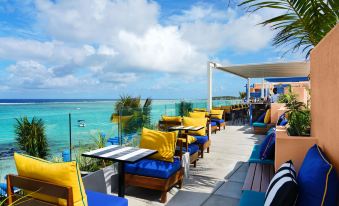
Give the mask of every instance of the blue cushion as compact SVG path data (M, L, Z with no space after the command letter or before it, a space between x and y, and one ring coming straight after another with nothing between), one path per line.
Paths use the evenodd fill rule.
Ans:
M289 122L287 121L289 120L285 119L281 121L279 125L280 126L284 126Z
M254 122L253 125L253 127L257 127L266 128L267 126L267 124L259 122Z
M274 161L270 159L266 159L262 160L260 157L260 145L254 145L254 147L252 151L252 153L248 162L250 163L254 163L269 164L274 164Z
M188 151L190 155L194 154L195 153L199 150L199 146L196 144L189 144L188 147ZM183 152L186 152L186 148L187 147L183 146ZM180 147L177 147L176 150L180 150Z
M265 201L265 193L263 192L258 192L246 190L244 190L242 194L240 199L239 206L263 206Z
M317 145L313 145L308 151L305 157L298 174L297 180L299 187L299 194L297 202L299 206L328 205L336 205L336 197L338 190L339 185L335 169L332 164L330 164L321 150Z
M128 206L128 201L127 199L115 196L97 192L86 190L86 193L88 202L88 206L98 206L96 205L105 206Z
M211 122L217 122L215 123L220 124L226 122L222 119L211 119Z
M173 174L181 168L181 163L179 158L174 158L174 162L168 162L159 160L149 159L144 159L132 164L129 163L125 164L125 169L126 173L134 174L143 176L154 177L158 178L167 179Z
M217 123L212 121L211 124L211 126L217 126Z
M207 142L208 140L208 136L193 136L198 140L194 143L201 144L203 144Z
M275 141L276 137L275 128L271 129L270 129L266 136L264 140L261 144L260 146L260 150L259 155L260 153L260 159L264 160L265 159L272 159L274 158L275 148Z
M259 117L256 121L257 122L263 123L264 122L265 114L266 116L266 111L261 115Z

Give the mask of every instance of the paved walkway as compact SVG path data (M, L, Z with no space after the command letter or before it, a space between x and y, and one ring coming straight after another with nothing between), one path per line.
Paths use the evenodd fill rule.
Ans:
M190 177L185 180L184 187L180 190L173 188L168 196L168 201L166 205L171 206L182 206L186 205L195 206L206 206L237 205L240 197L242 184L247 172L247 164L242 163L247 161L252 151L253 145L261 141L262 137L251 133L251 128L244 126L227 126L225 130L211 136L212 145L209 153L205 154L204 158L199 160L196 168L191 167L190 172ZM130 206L165 205L158 202L161 193L151 190L147 190L139 188L128 187L126 191L127 196ZM232 175L234 171L237 171L236 175Z

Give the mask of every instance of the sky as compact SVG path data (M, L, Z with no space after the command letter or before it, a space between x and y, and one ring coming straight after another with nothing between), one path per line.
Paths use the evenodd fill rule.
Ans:
M203 1L187 0L41 0L0 0L0 98L9 99L49 98L53 99L66 98L117 98L121 95L141 96L143 98L150 97L154 99L199 99L207 97L207 61L214 61L224 65L305 60L301 53L289 53L284 55L284 48L271 47L275 31L257 24L268 18L277 15L279 11L267 10L249 14L243 7L238 7L235 0L208 0ZM213 96L236 95L245 89L246 80L216 70L213 74Z

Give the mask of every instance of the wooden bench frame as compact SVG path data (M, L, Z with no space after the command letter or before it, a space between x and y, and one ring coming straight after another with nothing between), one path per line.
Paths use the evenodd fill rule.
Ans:
M274 175L274 165L272 164L251 163L250 163L249 167L245 180L242 190L250 190L258 192L266 192L270 182Z
M170 189L176 185L181 189L183 184L184 170L182 166L178 171L173 174L167 179L138 175L125 173L125 185L128 186L133 186L145 188L149 189L158 190L162 192L160 199L160 203L165 203L167 200L167 193ZM182 161L182 150L183 144L182 140L178 139L177 145L178 143L180 147L180 152L179 158L180 156L180 161Z
M275 127L275 124L271 123L270 123L265 126L267 127L254 127L253 125L253 128L254 134L261 135L266 135L266 134L269 130L270 129L273 127Z
M8 205L14 204L20 206L25 206L23 205L32 206L44 206L59 205L39 200L38 200L28 196L26 197L21 197L14 193L13 187L15 187L26 190L36 192L40 194L44 194L58 198L65 199L67 203L67 206L74 206L73 199L73 195L72 188L49 183L34 179L19 176L15 175L9 174L6 179L7 179L7 187L8 201Z

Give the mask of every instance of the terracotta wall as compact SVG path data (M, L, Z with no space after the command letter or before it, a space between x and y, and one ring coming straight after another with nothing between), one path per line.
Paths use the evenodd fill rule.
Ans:
M312 106L311 110L312 116L312 126L311 128L312 136L317 137L319 144L326 154L328 158L334 165L339 175L339 25L338 25L312 50L310 59L311 67L311 102Z
M278 119L282 113L280 111L286 108L285 107L284 105L286 104L280 103L271 103L271 123L277 123Z
M306 154L310 147L317 143L317 138L311 137L302 137L288 136L287 132L285 127L277 127L276 137L275 158L275 170L279 169L280 165L289 160L292 160L296 169L297 173L298 172L300 168Z

